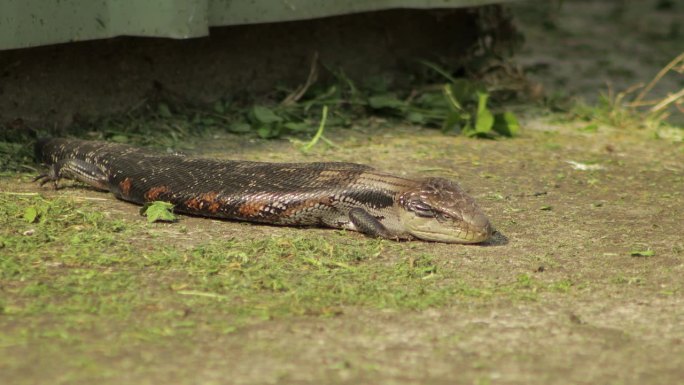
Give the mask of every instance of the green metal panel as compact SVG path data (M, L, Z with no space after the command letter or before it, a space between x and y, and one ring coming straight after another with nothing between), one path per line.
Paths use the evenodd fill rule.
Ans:
M514 0L283 0L279 1L269 0L209 0L211 9L209 20L211 26L299 20L385 9L400 8L453 8L478 6L496 3L502 3Z
M0 49L18 48L39 45L113 37L121 35L150 36L181 38L204 36L208 33L207 10L208 0L43 0L0 0Z
M297 20L392 8L441 8L473 6L504 2L508 0L309 0L0 0L0 50L75 41L114 37L122 35L179 38L188 38L208 35L210 26L219 26Z

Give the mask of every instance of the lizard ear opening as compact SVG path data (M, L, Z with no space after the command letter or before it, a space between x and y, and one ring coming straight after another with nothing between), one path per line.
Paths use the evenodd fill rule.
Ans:
M437 212L428 204L418 199L411 199L408 204L407 207L410 211L414 212L417 216L427 218L433 218L437 216Z

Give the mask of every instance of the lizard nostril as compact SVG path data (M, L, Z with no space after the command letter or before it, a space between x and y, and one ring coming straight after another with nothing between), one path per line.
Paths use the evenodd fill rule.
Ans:
M468 222L473 226L476 228L480 229L485 230L488 232L492 231L491 230L491 226L489 220L484 214L480 213L477 213L469 218L468 217Z

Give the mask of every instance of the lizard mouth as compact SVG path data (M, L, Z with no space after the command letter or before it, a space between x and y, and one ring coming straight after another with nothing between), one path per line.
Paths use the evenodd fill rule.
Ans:
M414 216L411 218L405 218L404 222L410 234L422 240L450 243L460 243L464 244L484 242L492 236L493 231L491 226L488 221L485 224L477 226L466 223L458 224L447 224L424 218Z

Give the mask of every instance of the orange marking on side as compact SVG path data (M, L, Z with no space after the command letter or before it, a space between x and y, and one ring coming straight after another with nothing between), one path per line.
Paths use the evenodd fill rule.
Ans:
M127 177L122 181L119 184L119 189L123 197L124 196L129 196L132 185L132 183L131 179Z
M185 201L185 205L189 208L196 210L201 210L202 204L203 203L199 200L195 198L188 199L190 200Z
M201 211L207 210L212 213L218 212L223 202L218 198L219 193L215 192L209 192L200 195L196 198L192 198L185 201L185 205L190 208L194 210Z
M252 217L256 216L260 213L265 209L266 205L265 203L257 202L251 202L243 204L239 207L238 212L241 215L247 217Z
M209 192L204 194L203 193L200 197L200 198L208 207L207 208L210 212L215 213L218 211L221 206L221 202L217 199L219 193L215 192Z
M153 201L157 200L160 195L163 194L170 192L167 186L157 186L159 187L154 187L149 189L145 194L145 197L147 201Z

